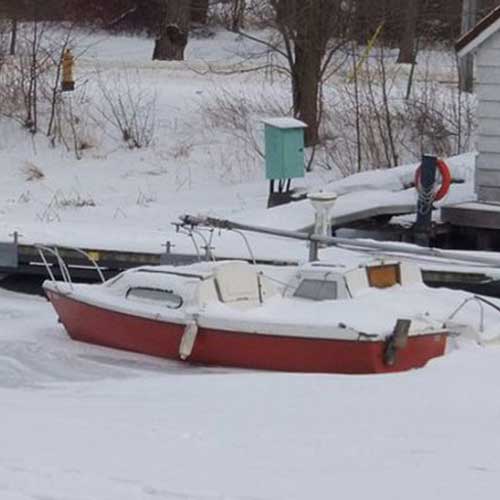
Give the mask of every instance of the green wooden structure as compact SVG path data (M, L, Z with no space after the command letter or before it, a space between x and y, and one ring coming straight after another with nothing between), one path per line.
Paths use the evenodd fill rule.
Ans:
M265 154L266 178L271 181L278 180L288 180L294 178L304 177L305 173L304 158L304 129L307 125L299 120L292 118L273 118L264 120L265 128Z

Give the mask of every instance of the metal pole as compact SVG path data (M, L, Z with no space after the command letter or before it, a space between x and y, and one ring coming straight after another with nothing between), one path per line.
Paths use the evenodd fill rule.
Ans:
M299 240L323 243L329 245L347 247L351 249L355 249L376 250L384 252L404 254L448 259L452 260L486 265L494 267L500 267L500 258L464 255L462 251L442 250L434 248L425 248L396 243L389 243L334 237L327 237L295 231L281 230L239 223L228 220L209 217L201 217L185 215L181 217L181 223L177 226L206 226L229 230L237 229L261 234L265 234Z
M423 155L420 171L420 184L421 186L417 206L417 218L415 226L415 243L422 246L429 246L432 223L432 204L434 200L434 188L436 176L437 159L435 156Z

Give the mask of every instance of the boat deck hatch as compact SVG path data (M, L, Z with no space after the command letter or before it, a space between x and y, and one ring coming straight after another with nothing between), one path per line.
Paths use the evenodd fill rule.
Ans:
M401 283L401 274L399 264L382 264L384 265L372 266L366 268L369 283L370 287L379 288L388 288Z

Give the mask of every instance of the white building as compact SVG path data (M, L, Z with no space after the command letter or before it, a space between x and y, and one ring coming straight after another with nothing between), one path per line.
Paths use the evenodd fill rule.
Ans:
M486 16L471 30L465 34L457 41L456 48L459 57L463 57L468 54L474 54L476 63L478 84L477 89L478 106L477 115L479 125L478 148L479 153L476 170L476 189L479 201L500 203L500 5Z

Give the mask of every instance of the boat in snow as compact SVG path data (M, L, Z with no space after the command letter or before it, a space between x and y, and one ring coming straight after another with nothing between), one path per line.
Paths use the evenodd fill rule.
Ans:
M411 263L374 261L351 267L314 263L292 268L264 267L241 261L218 262L203 262L181 267L167 266L141 267L128 270L101 284L78 284L49 280L44 283L45 291L70 337L74 340L156 356L199 364L281 371L362 374L400 371L424 366L430 359L444 355L448 331L444 324L427 313L422 301L432 302L432 291L423 284L420 269Z

